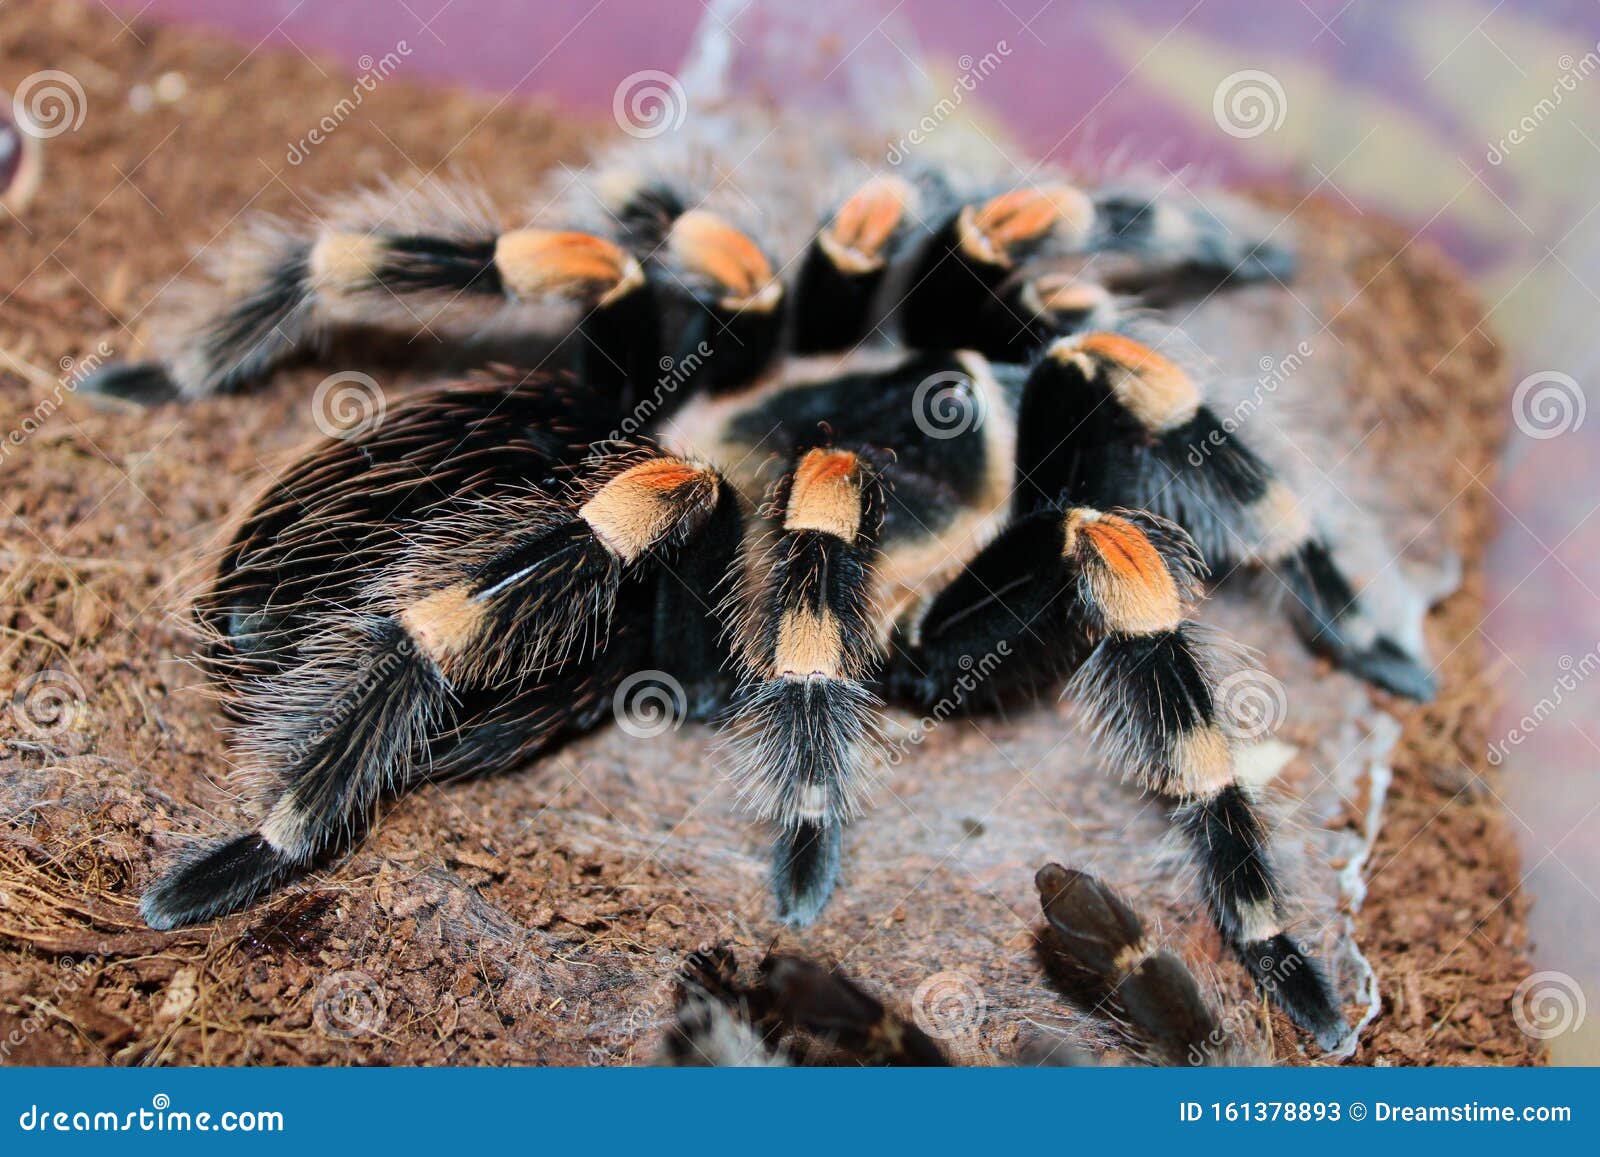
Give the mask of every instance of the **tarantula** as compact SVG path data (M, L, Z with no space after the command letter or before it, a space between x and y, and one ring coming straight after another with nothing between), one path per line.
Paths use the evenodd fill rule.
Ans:
M881 707L989 709L1066 689L1113 764L1179 805L1218 927L1246 964L1296 957L1261 818L1235 771L1234 741L1214 693L1231 651L1185 616L1208 568L1269 567L1293 593L1293 620L1308 644L1385 688L1424 698L1432 686L1424 667L1372 623L1323 534L1258 454L1207 407L1205 375L1116 289L1290 278L1294 257L1242 203L1180 204L1127 185L1088 191L1053 177L1018 187L939 170L868 175L821 209L787 279L737 194L696 167L622 158L526 226L503 231L454 198L356 199L315 230L268 229L148 362L107 366L92 388L142 402L242 390L342 326L555 329L561 370L452 385L415 394L374 427L321 443L271 486L237 529L197 607L210 666L241 729L236 747L261 790L259 827L180 863L144 892L142 914L163 929L234 911L355 839L380 799L430 779L511 768L599 724L621 679L649 667L681 682L694 718L725 717L746 802L776 830L772 879L780 919L803 924L817 919L840 873L842 831L869 794ZM1322 974L1310 963L1273 996L1328 1048L1348 1031ZM999 649L1007 658L972 691L971 657Z

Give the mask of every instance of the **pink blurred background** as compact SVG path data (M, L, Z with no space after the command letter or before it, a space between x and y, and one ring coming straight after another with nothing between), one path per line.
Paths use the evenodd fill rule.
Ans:
M1508 345L1522 389L1504 472L1493 488L1503 519L1493 558L1492 611L1482 629L1507 706L1495 733L1508 771L1496 788L1522 837L1541 965L1576 976L1586 994L1600 994L1600 792L1600 679L1562 686L1600 659L1600 418L1585 415L1600 348L1594 320L1600 297L1600 8L1593 0L1411 0L1403 5L1372 0L1114 0L1004 0L979 6L959 0L815 0L802 6L754 0L666 3L649 0L392 0L114 0L125 16L188 21L230 31L246 51L299 51L354 73L404 40L407 77L557 103L587 117L608 118L623 79L647 69L679 76L693 103L716 85L727 50L739 88L774 95L798 110L828 100L881 116L896 93L927 109L978 68L984 75L965 96L1002 149L1035 156L1103 154L1118 146L1175 168L1194 162L1221 176L1287 176L1331 196L1403 219L1468 267L1490 309L1486 328ZM1558 1061L1600 1063L1600 1008L1584 1028L1551 1041ZM1509 741L1522 715L1544 716L1520 743Z

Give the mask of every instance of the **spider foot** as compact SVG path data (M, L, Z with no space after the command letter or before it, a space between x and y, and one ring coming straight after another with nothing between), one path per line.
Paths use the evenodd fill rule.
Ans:
M781 921L796 926L806 926L813 923L832 894L840 869L843 824L825 820L821 822L800 822L783 828L774 843L772 881Z

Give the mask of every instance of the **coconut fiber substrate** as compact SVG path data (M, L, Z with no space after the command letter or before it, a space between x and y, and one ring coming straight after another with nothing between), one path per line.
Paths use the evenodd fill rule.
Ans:
M797 932L775 924L765 881L767 836L739 810L708 729L692 724L644 739L610 728L516 774L431 788L392 805L356 851L247 912L174 934L147 930L134 907L141 889L183 849L251 822L229 772L224 721L194 667L185 607L203 557L235 509L317 432L312 387L333 370L361 366L395 399L439 373L427 340L357 363L347 354L282 373L257 394L138 412L93 405L75 387L94 363L141 350L167 287L244 214L307 216L314 197L390 177L402 188L438 168L474 176L501 205L519 206L551 165L579 165L614 126L575 126L548 109L424 91L391 77L293 164L290 149L352 90L335 66L141 22L127 35L105 10L52 0L11 0L0 45L0 88L58 68L84 88L83 122L47 141L44 183L21 219L0 221L0 388L8 430L0 462L0 1046L9 1064L640 1063L657 1054L684 954L720 943L750 966L771 947L835 964L890 1001L961 1021L949 1044L968 1064L1006 1063L1043 1032L1096 1043L1097 1026L1067 1005L1040 965L1032 871L1050 858L1087 866L1129 893L1206 979L1254 1048L1283 1064L1327 1060L1252 992L1196 905L1192 869L1171 858L1163 810L1090 763L1064 704L936 728L887 774L873 810L849 831L842 887L817 926ZM1495 701L1477 631L1507 375L1458 273L1409 232L1288 196L1306 268L1293 300L1228 291L1195 312L1192 331L1251 381L1264 348L1280 359L1303 338L1316 352L1273 376L1273 415L1333 405L1297 482L1332 481L1350 500L1329 516L1372 555L1351 565L1417 629L1439 665L1439 697L1422 707L1377 693L1302 651L1271 601L1227 583L1202 612L1253 647L1284 689L1287 712L1252 755L1301 905L1299 931L1333 967L1352 1024L1365 1020L1353 1061L1370 1064L1537 1063L1537 1046L1516 1029L1507 1000L1528 969L1516 854L1484 766L1485 727Z

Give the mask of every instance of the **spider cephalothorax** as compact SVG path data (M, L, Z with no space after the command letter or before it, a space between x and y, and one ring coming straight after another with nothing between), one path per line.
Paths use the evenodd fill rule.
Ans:
M228 285L149 362L105 370L98 389L145 399L243 389L340 323L477 327L474 302L497 306L496 326L546 324L551 303L573 310L561 371L436 388L408 399L373 429L322 443L272 486L238 529L199 608L211 665L243 727L239 749L262 789L259 828L180 864L145 892L143 913L158 928L206 918L244 905L357 836L379 798L427 779L509 768L598 723L618 682L646 666L679 679L697 716L725 713L745 798L775 828L774 889L783 920L817 919L839 873L842 828L864 805L883 706L979 710L1067 689L1115 766L1178 802L1219 928L1247 963L1298 957L1255 807L1236 775L1235 743L1213 693L1231 652L1185 617L1207 568L1270 567L1293 593L1293 619L1311 645L1390 690L1428 695L1426 671L1371 624L1325 537L1266 463L1207 408L1205 375L1107 288L1195 278L1217 283L1289 277L1293 261L1244 208L1185 207L1127 188L1088 193L1060 181L969 188L948 174L872 175L815 215L821 226L784 267L728 198L666 169L644 177L612 165L588 204L562 199L536 224L503 232L442 200L420 209L360 200L317 233L274 233L230 268ZM1347 1035L1325 982L1310 964L1273 995L1327 1046ZM998 650L1007 658L971 687L972 657Z

